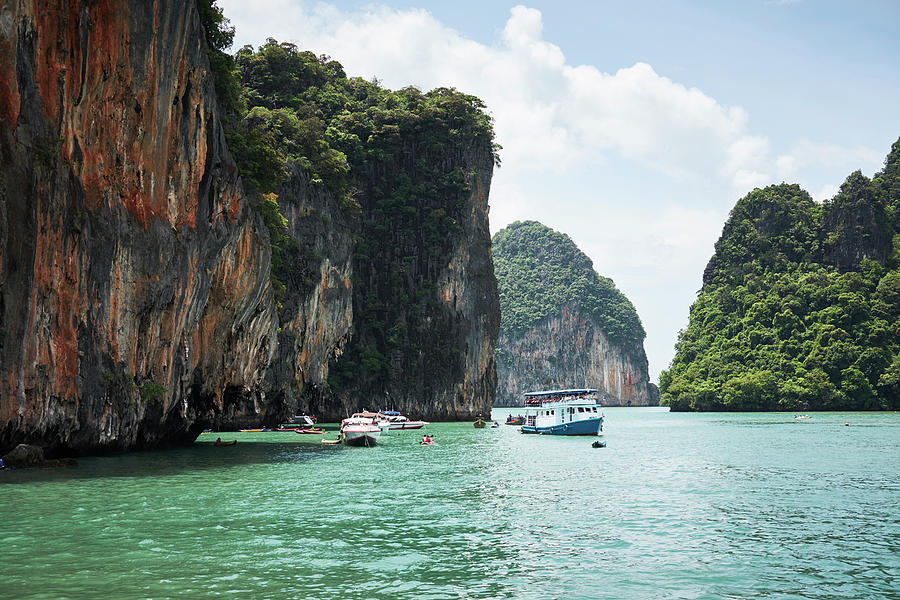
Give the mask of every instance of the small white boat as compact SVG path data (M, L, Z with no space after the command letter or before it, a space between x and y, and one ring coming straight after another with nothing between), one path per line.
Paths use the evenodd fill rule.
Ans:
M361 416L363 413L357 413L347 419L345 419L341 422L340 431L341 438L346 445L363 446L373 446L377 444L381 431L377 418L368 416Z
M384 416L388 426L387 428L391 430L419 429L428 424L430 422L422 421L417 421L411 420L397 411L380 411L380 414Z

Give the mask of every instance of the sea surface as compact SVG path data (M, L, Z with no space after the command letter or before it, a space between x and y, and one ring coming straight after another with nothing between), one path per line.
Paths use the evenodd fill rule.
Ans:
M321 445L320 437L283 433L204 434L192 448L81 459L76 469L0 471L0 598L186 598L431 599L500 598L545 599L783 598L850 599L900 598L900 413L813 413L810 420L796 421L791 414L678 414L655 408L606 408L605 449L591 448L592 438L525 436L511 426L478 430L469 423L430 424L435 446L419 446L421 431L393 432L372 449ZM215 436L240 440L234 447L213 447ZM501 422L509 411L497 409L491 416Z

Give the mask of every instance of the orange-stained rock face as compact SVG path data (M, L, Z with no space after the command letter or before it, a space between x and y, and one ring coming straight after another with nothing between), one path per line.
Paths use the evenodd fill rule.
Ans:
M0 381L0 448L23 441L41 444L52 452L88 452L149 447L190 439L200 428L229 419L256 421L266 409L263 377L274 352L277 321L268 276L271 251L245 200L216 115L214 97L195 3L172 0L79 2L34 0L3 3L0 9Z
M271 250L266 229L249 205L223 138L195 3L183 0L19 0L0 4L0 452L21 442L41 445L50 453L87 453L155 447L191 441L201 429L276 423L300 410L333 418L367 397L358 389L337 397L328 387L329 369L346 354L362 315L354 313L353 241L362 218L345 215L339 203L303 172L292 173L281 206L295 241L287 291L276 303L270 279ZM429 418L467 418L490 410L496 383L494 349L499 323L499 308L490 254L487 203L493 164L489 146L455 156L472 192L460 220L460 233L422 267L417 286L438 291L423 316L409 324L428 346L442 348L452 364L440 385L434 385L425 352L410 344L399 358L415 368L393 374L389 387L396 408ZM372 278L385 278L392 265L373 262Z

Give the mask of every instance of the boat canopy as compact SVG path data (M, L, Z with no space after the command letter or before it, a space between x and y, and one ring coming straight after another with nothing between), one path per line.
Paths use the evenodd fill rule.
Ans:
M530 392L524 393L525 405L532 405L539 404L546 401L557 401L567 399L575 399L596 394L597 389L589 388L578 388L574 389L549 390Z
M384 417L383 413L376 412L372 412L366 410L358 412L351 415L352 418L359 417L364 418L368 418L373 419L371 418L379 419Z
M550 390L529 392L524 394L525 397L538 397L561 396L572 396L585 395L595 393L599 390L596 389L588 388L580 388L576 389Z
M384 410L380 411L381 414L387 416L399 416L402 414L398 411L392 410Z

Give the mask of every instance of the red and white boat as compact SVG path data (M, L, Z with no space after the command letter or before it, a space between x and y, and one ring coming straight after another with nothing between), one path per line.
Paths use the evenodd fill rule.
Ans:
M419 429L428 424L430 422L422 421L414 421L409 419L397 411L379 411L387 422L389 430Z
M345 419L341 422L340 431L341 437L346 445L363 446L373 446L377 444L381 431L376 417L362 416L359 412L347 419Z

